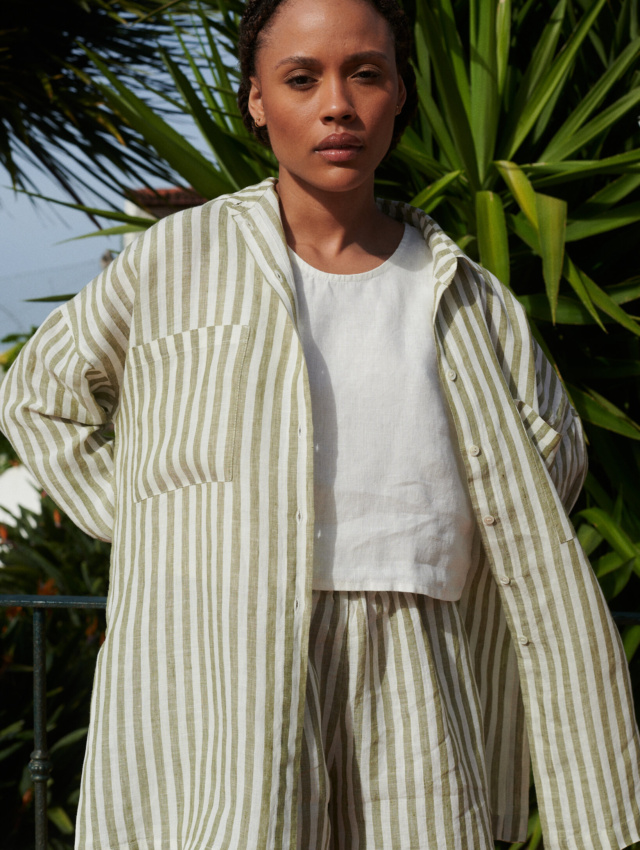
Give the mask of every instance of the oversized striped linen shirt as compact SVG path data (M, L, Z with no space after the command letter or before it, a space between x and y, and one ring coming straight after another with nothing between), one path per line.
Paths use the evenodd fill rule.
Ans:
M98 656L77 826L77 850L201 850L208 848L283 850L296 847L298 771L302 739L313 565L313 435L308 376L296 324L296 294L272 179L156 223L74 299L54 311L21 353L0 388L0 424L27 465L61 507L90 535L113 541L106 638ZM469 260L427 215L406 205L383 202L383 211L420 229L433 254L436 283L433 316L425 316L425 333L435 333L442 386L453 417L481 539L481 553L460 601L484 714L485 748L495 838L521 841L526 833L530 754L547 850L619 849L640 838L640 749L624 652L602 594L565 511L574 504L586 469L581 425L556 376L532 338L521 305L491 275ZM446 847L460 849L451 835Z

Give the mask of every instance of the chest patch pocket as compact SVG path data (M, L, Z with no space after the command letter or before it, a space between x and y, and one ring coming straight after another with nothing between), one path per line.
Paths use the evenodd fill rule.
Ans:
M198 483L232 481L234 473L238 402L249 337L249 325L217 325L204 327L167 336L133 347L130 351L133 386L132 406L134 429L132 437L134 500L139 501L166 492Z

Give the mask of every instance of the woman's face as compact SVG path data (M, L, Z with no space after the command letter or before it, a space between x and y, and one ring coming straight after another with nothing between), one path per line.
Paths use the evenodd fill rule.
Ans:
M286 0L271 20L256 57L256 74L253 78L248 107L255 121L267 127L272 148L280 166L280 178L288 176L301 185L334 192L348 191L373 181L374 171L386 153L391 142L395 117L406 97L404 86L397 72L393 35L387 22L367 0Z

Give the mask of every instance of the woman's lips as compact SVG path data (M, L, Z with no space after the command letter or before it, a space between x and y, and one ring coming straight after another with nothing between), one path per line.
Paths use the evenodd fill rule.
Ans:
M318 149L316 152L326 160L332 162L343 162L351 160L358 156L362 149L360 146L348 146L346 147L342 147Z
M348 133L332 134L324 139L315 150L321 156L326 160L332 162L343 162L351 160L358 156L362 148L362 144L358 138Z

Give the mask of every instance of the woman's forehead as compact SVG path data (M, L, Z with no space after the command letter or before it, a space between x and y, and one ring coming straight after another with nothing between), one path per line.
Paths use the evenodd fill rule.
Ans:
M370 49L387 50L393 45L393 36L387 21L368 0L286 0L276 11L269 22L260 45L284 55L291 49L294 54L306 55L314 44L319 48L330 45L336 49L353 52Z

